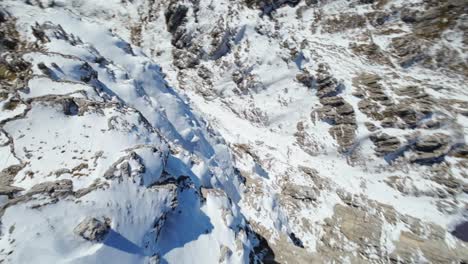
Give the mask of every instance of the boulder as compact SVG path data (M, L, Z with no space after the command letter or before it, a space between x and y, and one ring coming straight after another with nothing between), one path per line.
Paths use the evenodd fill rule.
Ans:
M76 226L73 231L77 235L89 241L98 242L103 241L109 232L110 230L109 220L104 221L104 222L97 219L93 217L87 217Z

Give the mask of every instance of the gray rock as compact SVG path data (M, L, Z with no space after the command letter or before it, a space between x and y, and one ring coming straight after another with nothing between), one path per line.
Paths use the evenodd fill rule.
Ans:
M62 102L62 106L64 114L70 116L77 115L79 112L79 107L77 103L71 98L67 98L69 99L64 99Z
M336 110L337 114L342 115L349 115L354 113L354 109L353 108L349 103L346 103L340 106L336 107Z
M200 59L197 55L192 53L185 50L177 49L173 49L174 65L180 69L192 68L199 64L200 63Z
M92 68L92 66L88 63L86 62L80 66L80 75L81 75L80 79L84 82L88 83L93 80L98 79L98 75L97 71ZM132 53L134 52L130 52L128 53Z
M317 195L314 190L313 188L306 186L302 186L293 184L289 184L284 187L282 194L286 195L294 199L307 202L314 201L317 199Z
M10 185L13 183L14 179L14 178L21 169L23 169L23 166L19 165L12 165L8 167L3 169L4 170L0 171L0 185Z
M9 197L13 197L13 195L24 190L23 188L11 186L0 186L0 195L7 195Z
M312 88L312 86L314 79L312 75L308 72L307 71L303 71L303 72L296 75L296 80L301 83L305 86L309 88Z
M414 147L417 151L428 152L432 152L435 150L447 145L449 142L449 138L447 135L438 133L438 134L431 135L423 138L416 142L416 143Z
M181 24L185 21L187 13L188 13L188 7L175 1L171 1L171 3L168 8L165 12L165 17L167 28L169 32L174 33Z
M324 105L329 105L335 107L337 107L345 104L345 100L342 97L338 96L331 96L333 97L328 97L320 98L320 103Z
M72 180L67 179L63 179L61 180L54 181L48 182L44 182L34 185L26 194L26 195L31 196L37 194L46 194L51 196L52 197L62 197L73 193L73 184Z
M396 152L401 146L400 142L397 138L384 133L383 134L377 135L372 135L370 138L376 147L375 151L376 151L377 155L380 156L388 155L388 154Z
M87 240L95 242L99 242L105 239L110 230L109 219L103 222L93 217L87 217L76 226L73 231L77 235Z

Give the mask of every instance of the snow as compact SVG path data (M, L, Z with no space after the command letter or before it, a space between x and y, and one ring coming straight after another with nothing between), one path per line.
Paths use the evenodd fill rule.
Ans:
M166 81L160 67L137 48L132 46L106 28L62 8L46 9L40 12L34 7L13 1L7 3L7 9L18 17L17 25L26 39L33 40L30 28L36 23L49 23L47 33L51 41L45 45L45 51L24 53L24 58L32 63L34 76L19 94L32 105L24 117L12 120L4 125L4 130L14 139L15 153L20 160L16 162L8 146L1 146L0 153L5 166L21 162L25 165L14 179L13 185L28 190L40 183L58 180L73 180L73 191L91 187L98 181L105 184L80 198L71 196L55 201L46 195L35 195L33 200L8 207L2 218L2 234L15 225L13 233L0 237L0 248L14 251L7 260L14 263L93 263L102 259L115 263L145 263L155 254L169 262L190 263L194 257L216 263L221 255L221 245L234 252L225 257L231 263L247 262L252 244L244 229L245 223L238 207L233 202L239 201L239 183L231 164L228 150L214 133L207 133L207 124L192 111L185 101ZM101 219L109 216L112 229L102 244L86 241L73 233L73 229L87 215ZM80 110L67 115L61 98L72 98ZM209 193L205 199L201 199L200 189L214 187L226 189L221 196ZM26 108L21 104L13 111L2 111L2 120L22 114ZM72 43L63 38L56 38L54 30L73 36L81 41ZM167 173L176 181L185 181L185 185L177 187L161 177ZM48 69L47 75L37 65L42 62ZM126 177L125 161L131 169ZM121 6L117 0L113 6Z
M10 260L17 263L32 262L31 256L42 255L36 262L93 263L102 258L117 263L142 263L156 253L169 263L218 263L224 246L233 252L227 263L247 263L251 242L245 231L246 221L257 223L271 234L272 243L282 234L292 232L299 235L308 251L316 253L325 219L333 216L335 205L343 203L335 192L342 191L392 206L398 213L433 222L446 228L464 217L461 211L450 216L439 211L434 197L405 195L384 182L391 176L404 176L406 182L423 192L434 190L438 186L424 176L428 169L416 166L407 168L409 173L398 171L382 159L376 157L364 123L371 120L358 110L359 99L353 96L353 78L364 72L384 76L401 75L400 79L385 79L385 92L398 101L392 87L415 84L422 80L438 85L443 84L448 90L440 91L427 87L426 92L437 98L468 100L462 80L419 68L403 70L371 64L351 52L349 44L358 40L351 32L335 34L311 32L309 26L316 11L308 9L296 20L297 8L285 7L276 11L275 20L260 17L257 10L248 9L236 2L227 4L222 1L201 1L197 23L190 16L186 26L202 44L204 51L211 50L210 38L196 35L197 31L209 32L216 27L228 27L238 31L228 53L216 61L207 59L200 62L213 72L212 85L206 88L212 95L206 96L197 90L197 81L186 83L173 64L171 35L166 31L162 3L154 3L154 22L144 24L141 47L130 45L131 29L148 10L147 1L122 2L117 0L102 2L83 0L79 1L56 1L57 7L40 10L16 1L7 1L6 7L17 17L22 36L32 41L31 25L48 21L82 40L76 44L52 37L44 51L27 52L23 57L32 63L34 76L20 93L21 99L32 102L32 107L23 118L7 122L3 129L14 139L16 159L8 146L0 146L0 160L7 160L2 168L26 161L25 166L15 178L14 185L28 190L38 183L60 179L72 179L74 190L88 187L115 165L119 171L126 161L131 166L131 179L105 180L111 187L99 189L79 199L72 198L35 209L30 208L36 201L18 204L7 209L2 219L2 233L15 224L14 234L0 238L0 249L15 248ZM337 151L336 141L328 134L330 124L312 120L311 113L321 105L314 91L294 80L303 69L315 70L320 62L330 65L330 72L344 83L343 98L355 108L358 140L356 151L366 158L361 165L350 164L348 157ZM312 205L299 208L292 213L281 206L282 185L286 183L315 187L315 183L300 170L302 166L316 169L320 178L329 184ZM104 244L94 244L76 237L71 231L85 215L112 216L112 232ZM360 15L369 10L368 4L349 8L349 0L325 2L322 10L327 16L347 12ZM231 77L235 70L247 71L261 85L247 94L239 94ZM405 225L384 223L381 246L391 253ZM96 104L78 115L64 115L62 106L48 95ZM316 147L312 155L298 145L296 134L299 121L305 125L310 140ZM24 113L27 105L20 104L12 111L0 111L0 122ZM167 179L167 174L183 186L174 191L156 187ZM233 168L246 173L255 186L244 186ZM234 149L239 143L249 146L254 154L236 155ZM458 114L457 119L464 136L468 133L468 118ZM375 36L375 42L385 49L389 44L390 36ZM89 72L82 65L89 65L98 77L87 81L81 77ZM384 132L402 139L408 132L389 128ZM56 176L57 170L75 168L84 162L86 168ZM301 59L292 60L286 45L300 52ZM459 129L445 127L431 132L460 133ZM186 70L188 80L198 80L196 70ZM152 227L156 219L163 221L159 235ZM52 73L47 77L37 63L44 63ZM311 220L313 228L304 230L302 219ZM453 174L462 181L462 169L454 168ZM269 118L265 121L254 121L260 112ZM10 245L9 239L21 238L21 243ZM460 36L452 35L454 43L460 45ZM175 196L178 203L173 209L171 203ZM466 194L456 198L466 203ZM394 25L406 32L408 27ZM134 152L141 160L131 158ZM449 234L446 241L453 243ZM2 143L7 141L2 133ZM234 9L237 15L229 15ZM404 2L394 1L397 6Z

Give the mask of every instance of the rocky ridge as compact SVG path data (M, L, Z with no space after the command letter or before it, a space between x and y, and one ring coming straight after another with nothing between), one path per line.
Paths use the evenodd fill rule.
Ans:
M450 232L467 217L467 154L465 141L468 107L466 59L467 29L466 4L460 0L440 1L421 0L415 1L308 1L153 1L111 1L105 6L87 0L73 5L60 1L36 1L27 7L30 12L49 12L55 16L32 19L20 12L23 3L10 3L7 10L20 19L20 31L30 31L29 40L17 45L28 52L18 51L10 39L2 40L6 49L11 48L32 65L2 64L2 80L19 82L19 91L5 93L4 109L11 109L2 125L3 141L20 162L4 168L1 191L8 199L3 208L2 231L9 227L4 221L14 222L7 213L44 195L49 201L35 206L46 209L53 204L119 188L131 182L139 188L165 190L167 203L159 215L148 217L155 222L149 232L154 240L143 240L152 250L146 261L189 262L198 246L172 248L159 241L179 242L182 238L164 231L184 224L189 215L215 202L222 213L210 212L209 221L231 235L231 241L217 248L208 262L243 262L318 263L463 263L468 261L466 242ZM109 153L99 152L86 156L86 148L67 158L75 162L45 172L38 161L52 159L37 149L29 150L23 138L35 137L20 120L40 120L43 109L72 119L92 114L93 123L104 125L88 136L99 141L99 130L114 130L151 138L122 146L123 153L102 165L98 165ZM60 19L61 13L69 11L103 27L111 27L115 46L125 53L98 54L107 48ZM172 109L162 93L152 93L153 79L148 84L141 74L155 69L176 89L168 92L191 106ZM121 57L145 57L144 52L164 68L164 73L151 64L136 72L130 69L142 62L113 61ZM81 47L97 46L84 53L65 55L57 40ZM200 224L197 228L216 240L221 238L208 225ZM216 219L226 219L225 215L233 215L239 225L219 224ZM188 238L187 244L202 245L203 235ZM42 182L30 173L63 179ZM160 166L147 166L148 158L162 161ZM121 83L136 91L132 96L120 87ZM110 226L116 229L120 222L112 216ZM20 246L9 254L15 259L21 252ZM50 88L42 92L40 82L46 82ZM22 129L19 135L10 135L17 127ZM100 217L84 211L83 217L96 217ZM70 145L65 140L56 151ZM193 210L182 209L187 202ZM66 88L57 88L56 83L65 84ZM95 178L81 184L82 178ZM204 224L203 215L195 218ZM19 35L11 30L6 36Z

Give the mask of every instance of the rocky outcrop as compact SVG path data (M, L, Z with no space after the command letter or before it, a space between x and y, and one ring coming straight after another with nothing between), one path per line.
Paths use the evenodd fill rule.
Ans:
M262 15L269 15L277 9L285 5L294 6L296 6L302 0L250 0L243 0L248 7L253 8L258 8L262 10Z
M372 74L362 74L354 79L356 89L352 94L357 97L362 98L358 104L358 109L369 117L374 120L380 121L381 127L391 127L395 126L396 121L395 116L391 113L385 113L385 109L389 106L393 105L393 103L389 96L386 93L384 87L380 83L381 78L379 76Z
M388 65L392 66L393 65L387 54L380 47L380 46L375 43L362 43L364 44L356 43L351 43L350 46L354 53L363 56L373 63L380 64Z
M23 188L11 186L0 186L0 195L6 195L10 198L12 198L14 195L15 194L24 190Z
M441 162L444 158L446 154L450 151L450 137L444 134L439 133L420 138L415 144L413 148L414 152L413 156L411 158L411 162L423 164L431 164Z
M73 230L75 234L89 241L95 242L99 242L103 241L106 237L110 230L110 219L106 219L103 221L97 219L93 217L87 217L78 224Z
M389 134L381 133L383 134L372 135L370 138L371 140L374 144L376 148L375 149L377 156L385 156L391 154L396 154L396 153L401 147L401 143L399 139L393 136L387 135Z
M33 186L27 193L28 196L30 196L38 194L43 194L48 195L54 198L59 197L61 197L69 195L73 193L73 180L64 179L63 180L59 180L51 182L43 182Z
M325 232L322 237L318 252L326 259L337 260L343 257L347 257L356 263L413 263L425 258L432 263L462 263L468 261L468 255L465 249L467 245L458 240L455 245L447 245L442 227L430 223L423 223L419 220L408 216L398 214L393 208L372 202L369 209L362 205L369 203L361 200L362 204L354 202L348 206L336 205L334 209L334 215L325 222ZM397 237L393 236L387 232L388 228L400 233ZM393 245L389 247L381 247L382 240ZM405 230L397 231L397 224L406 226ZM342 244L348 244L348 248L343 247ZM423 256L417 254L418 249ZM425 228L421 227L425 224Z
M356 119L353 107L341 97L337 94L340 94L344 88L344 85L338 82L328 71L328 66L324 64L320 64L317 73L317 96L319 97L320 103L324 106L311 113L313 121L316 116L321 120L333 125L329 130L330 135L336 140L339 146L339 150L344 153L349 151L355 142Z
M188 7L176 1L172 1L165 12L165 17L166 21L167 29L169 32L174 33L178 28L180 26L184 23L187 15L188 9L189 11Z
M318 69L317 72L317 77L315 78L317 83L317 96L320 98L326 97L335 96L340 93L343 88L343 84L339 83L337 79L332 76L328 71L327 66L324 64L320 64Z

